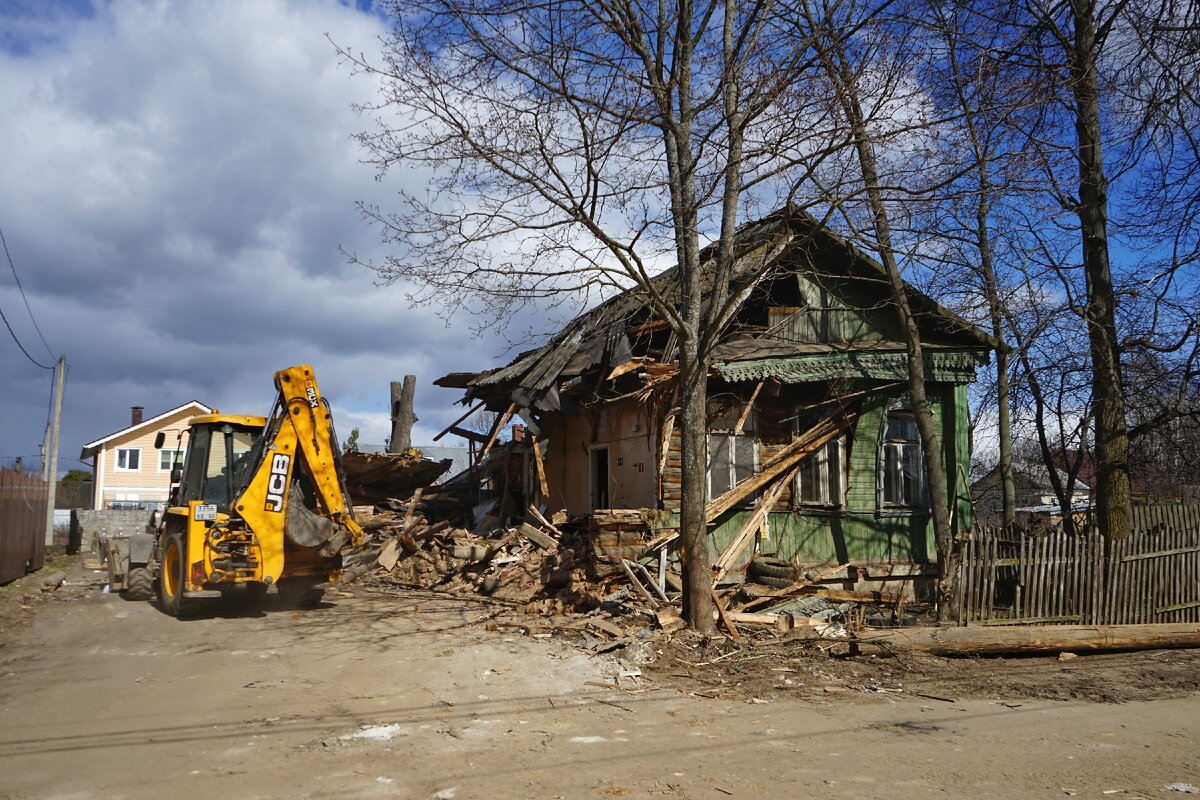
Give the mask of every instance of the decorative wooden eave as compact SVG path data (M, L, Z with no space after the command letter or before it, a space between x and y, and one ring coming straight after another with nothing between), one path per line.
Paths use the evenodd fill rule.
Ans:
M857 378L894 381L908 379L907 355L903 350L881 351L850 350L843 352L718 362L714 365L718 375L728 381L754 381L773 378L785 383L821 382L843 378ZM952 383L969 383L974 381L977 368L990 362L987 350L927 350L924 354L927 379L934 381Z

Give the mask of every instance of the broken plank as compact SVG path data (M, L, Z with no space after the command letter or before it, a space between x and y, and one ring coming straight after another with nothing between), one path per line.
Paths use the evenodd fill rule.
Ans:
M549 503L549 491L544 462L540 450L538 436L531 433L531 449L533 454L540 493L544 502Z
M733 621L730 618L725 608L723 600L714 588L711 593L718 616L720 620L734 641L740 641L742 637Z
M497 439L500 432L511 419L517 409L517 403L512 402L505 413L498 417L496 423L490 432L485 444L479 456L480 461L486 456Z
M761 499L748 519L713 565L716 572L713 582L714 586L725 577L729 569L745 549L784 490L790 486L800 468L796 467L777 480L765 496Z
M759 473L737 485L710 502L705 509L705 518L710 523L737 504L743 501L809 456L852 426L859 412L854 408L841 410L823 419L802 434L793 442L765 463Z
M402 548L398 537L389 540L379 553L376 563L388 571L392 570L398 561Z
M542 549L549 551L553 551L557 549L557 542L550 536L544 532L527 523L523 523L515 530L523 537Z
M557 537L561 538L563 535L560 529L559 529L544 516L536 507L531 505L529 509L531 514L546 528Z

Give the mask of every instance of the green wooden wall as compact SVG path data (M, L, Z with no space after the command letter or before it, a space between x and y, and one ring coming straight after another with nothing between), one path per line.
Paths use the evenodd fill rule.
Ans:
M811 511L772 512L768 516L768 536L762 543L761 551L801 563L934 563L936 559L933 526L928 512L889 511L878 509L876 491L878 446L889 397L878 395L867 398L854 431L848 467L849 477L846 507L839 512ZM969 462L968 414L966 385L936 384L930 386L930 403L938 429L942 432L948 486L952 496L952 521L956 531L970 528L970 510L967 477ZM710 548L713 558L724 550L752 512L748 508L727 513L710 532ZM677 525L678 514L663 513L662 526ZM738 563L745 563L749 550Z

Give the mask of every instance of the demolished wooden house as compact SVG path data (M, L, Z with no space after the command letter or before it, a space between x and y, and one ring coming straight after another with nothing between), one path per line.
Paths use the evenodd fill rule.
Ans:
M733 288L742 303L715 350L708 385L708 519L717 579L742 569L754 550L812 569L846 564L847 590L855 580L871 580L870 590L921 594L935 573L935 552L921 449L907 395L907 360L900 327L882 266L803 213L784 211L742 227ZM680 501L680 448L676 417L677 346L670 327L653 313L639 290L617 295L570 322L544 346L521 355L506 366L481 373L446 375L435 384L464 390L463 404L499 413L485 452L501 429L518 418L528 427L522 500L513 509L541 506L575 515L604 514L611 509L643 509L651 512L627 516L645 522L615 535L612 523L592 526L627 556L637 544L644 553L671 547ZM997 342L910 286L908 290L924 341L928 397L942 437L954 528L965 531L970 523L967 387ZM669 296L676 269L654 279Z

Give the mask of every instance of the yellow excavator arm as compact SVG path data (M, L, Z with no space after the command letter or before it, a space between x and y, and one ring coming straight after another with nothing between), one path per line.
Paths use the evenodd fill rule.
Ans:
M322 397L310 365L300 365L276 372L274 379L278 394L276 405L264 428L244 490L235 498L232 511L253 531L261 547L262 580L277 581L284 568L284 536L297 545L314 549L327 556L336 556L345 546L360 544L364 535L355 521L337 459L337 446L329 408Z

